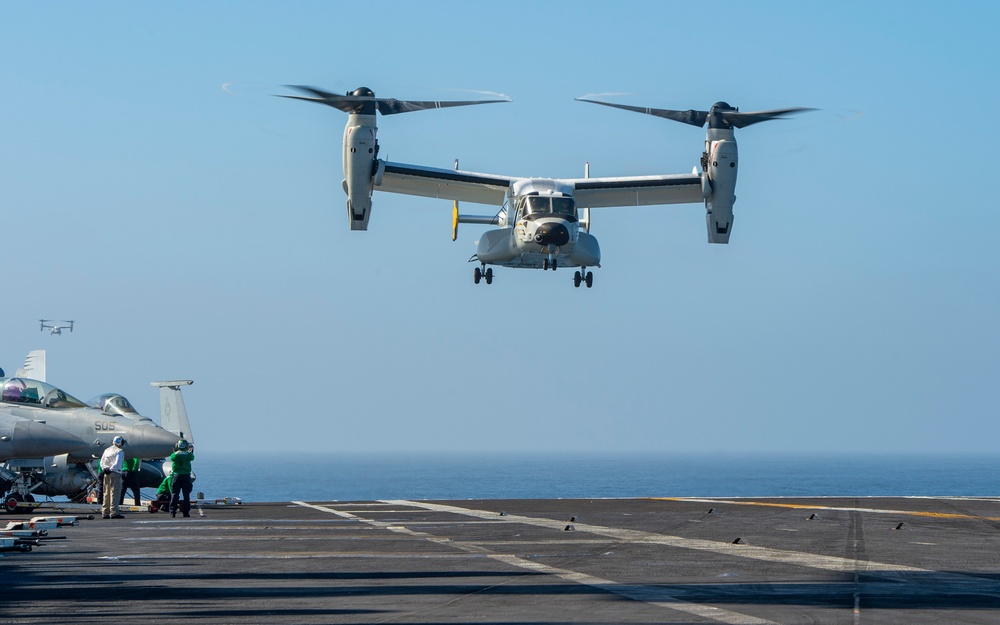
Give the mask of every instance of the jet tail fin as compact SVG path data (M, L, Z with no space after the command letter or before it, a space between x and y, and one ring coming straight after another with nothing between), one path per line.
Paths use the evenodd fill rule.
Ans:
M181 391L181 387L193 384L192 380L153 381L150 385L160 387L160 425L165 429L184 438L193 445L194 440Z
M43 382L46 382L46 350L32 350L27 355L23 366L16 371L15 377L21 377L28 378Z

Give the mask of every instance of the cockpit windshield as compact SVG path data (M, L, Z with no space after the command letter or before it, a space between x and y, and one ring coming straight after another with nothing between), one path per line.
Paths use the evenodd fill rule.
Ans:
M551 214L561 214L576 217L575 201L572 197L558 196L545 196L535 195L526 197L523 207L523 215Z
M136 410L124 396L112 393L108 393L90 399L87 403L90 406L110 415L138 414Z
M11 378L7 379L0 379L0 402L28 404L46 408L77 408L86 407L85 403L57 388L49 384L35 380L24 378Z
M575 204L574 199L567 197L552 197L552 213L571 215L576 216Z

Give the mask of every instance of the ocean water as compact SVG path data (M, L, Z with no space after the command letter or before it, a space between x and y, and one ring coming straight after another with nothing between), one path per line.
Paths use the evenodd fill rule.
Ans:
M1000 496L1000 455L755 454L467 453L432 454L366 453L291 456L287 453L242 455L234 453L216 454L199 450L194 466L197 478L193 489L208 498L239 497L245 501L435 499L698 497L832 496Z

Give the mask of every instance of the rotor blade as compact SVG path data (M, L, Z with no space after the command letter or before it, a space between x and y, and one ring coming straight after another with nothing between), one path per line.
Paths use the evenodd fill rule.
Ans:
M432 109L493 103L511 102L509 99L479 100L473 101L408 101L392 99L384 99L378 98L377 103L378 109L381 114L386 115Z
M743 128L756 123L777 119L783 119L785 115L793 113L816 110L812 108L802 107L795 107L791 108L750 112L724 111L721 113L726 122L736 128Z
M290 88L305 92L313 97L303 96L283 95L279 97L309 101L327 105L349 113L356 113L373 114L376 108L381 114L386 115L431 109L491 103L510 102L510 98L502 99L467 101L408 101L389 98L376 98L370 95L339 95L323 91L314 87L299 85L286 85Z
M580 101L593 103L655 116L696 126L703 126L707 120L708 112L704 111L691 110L681 111L616 104L585 98L575 98Z
M361 113L366 105L374 107L375 99L370 96L338 95L323 91L313 87L297 85L287 85L288 88L299 90L311 94L315 97L288 95L279 95L279 97L309 101L327 105L347 113Z
M360 107L355 103L345 103L335 100L328 100L320 98L293 95L279 94L274 94L279 97L323 104L337 108L345 112L351 112Z
M286 87L302 91L311 94L317 98L324 99L333 99L345 97L341 95L323 91L314 87L302 85L286 85Z

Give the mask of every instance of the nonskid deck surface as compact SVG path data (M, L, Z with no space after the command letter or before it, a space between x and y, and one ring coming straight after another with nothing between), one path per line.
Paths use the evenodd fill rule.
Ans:
M825 498L821 499L657 499L304 502L253 504L194 510L191 518L170 518L167 514L129 513L124 520L90 520L49 534L66 538L0 559L3 595L0 623L105 623L123 618L169 618L188 623L821 623L996 623L1000 610L1000 499Z

